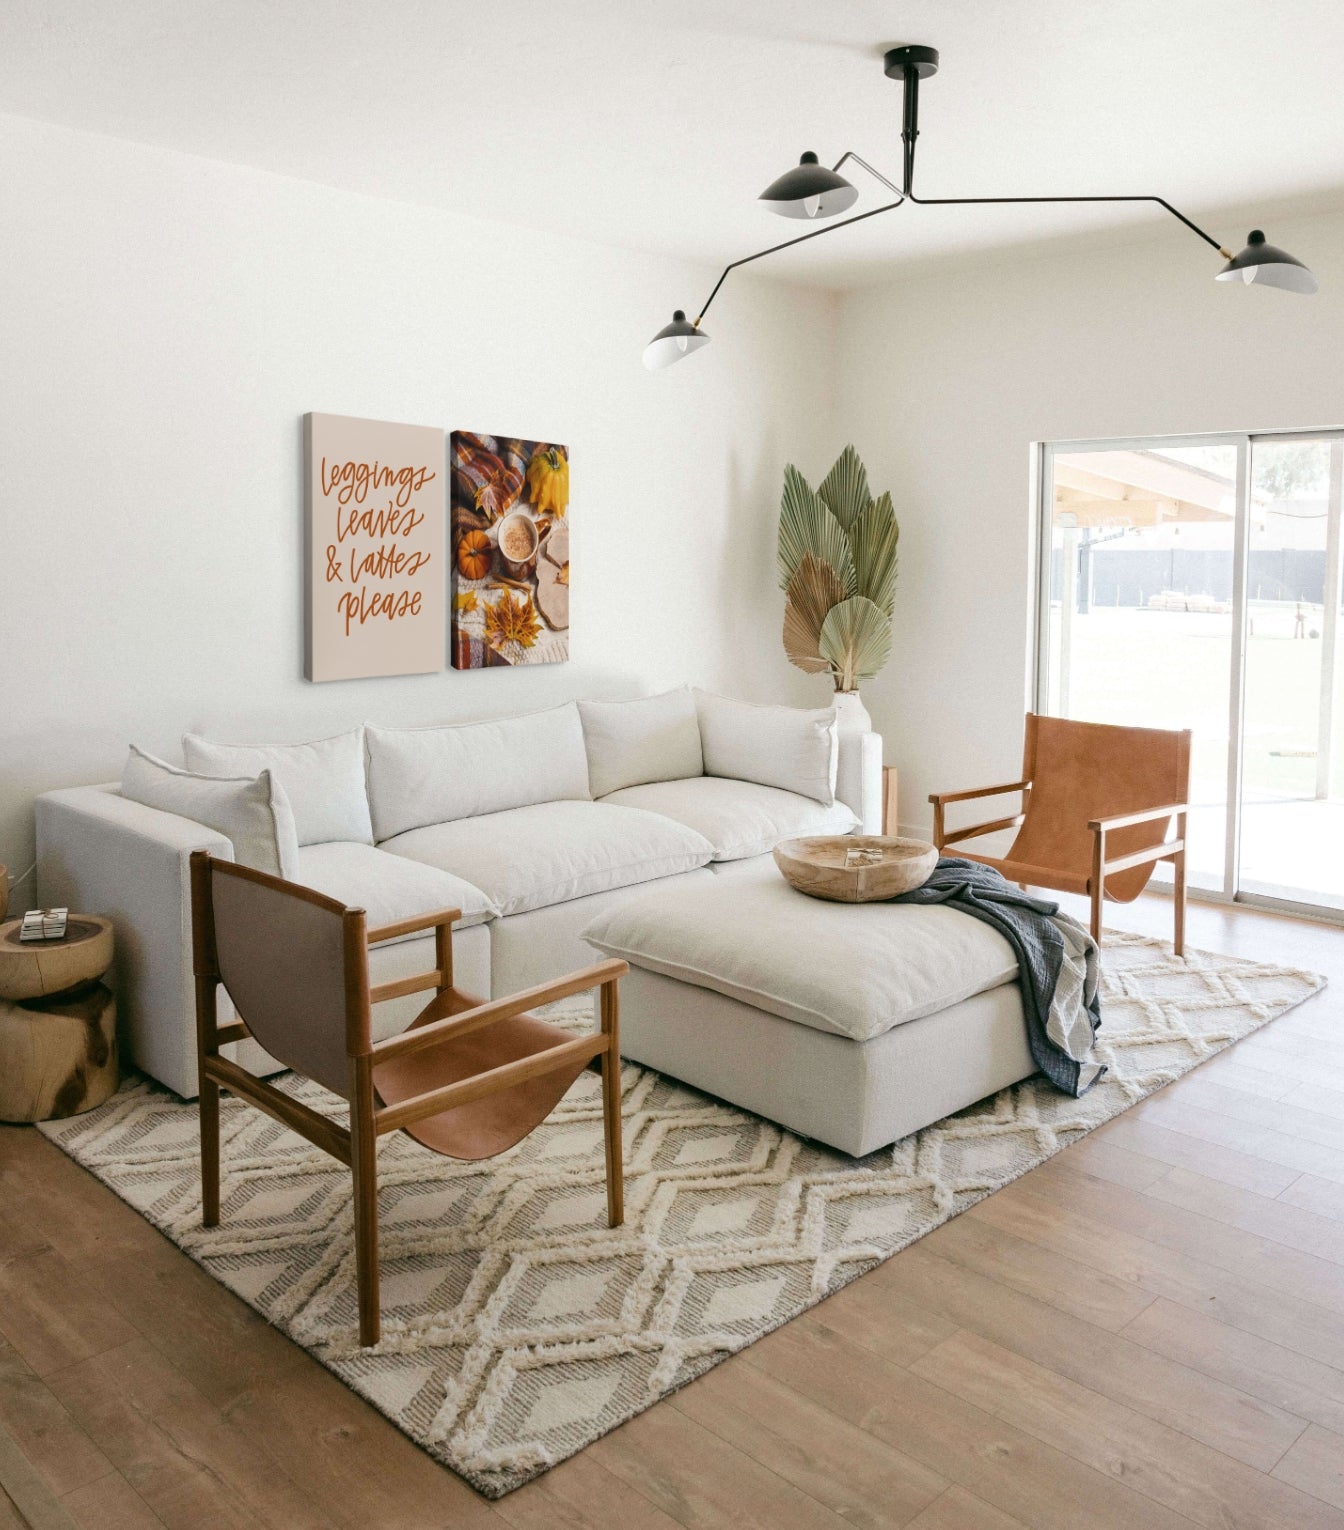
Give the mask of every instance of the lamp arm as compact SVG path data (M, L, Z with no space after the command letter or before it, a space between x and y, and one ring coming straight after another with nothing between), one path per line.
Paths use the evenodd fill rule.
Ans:
M879 172L872 166L853 151L846 151L831 169L836 172L848 161L852 160L883 185L899 197L904 197L904 193L900 187Z
M1145 202L1157 204L1230 261L1234 255L1218 241L1162 197L1153 195L1118 195L1056 196L945 198L929 198L917 196L911 191L906 191L908 199L918 205L990 205L1119 202Z
M730 272L741 266L782 250L838 230L900 207L904 203L902 199L884 205L866 212L775 245L729 263L722 272L694 321L694 325L698 327Z

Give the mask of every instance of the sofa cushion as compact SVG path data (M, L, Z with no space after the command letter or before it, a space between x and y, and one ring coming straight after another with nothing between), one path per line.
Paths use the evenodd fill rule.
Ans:
M371 845L373 837L365 780L363 729L356 729L324 739L288 745L252 746L219 743L188 732L181 740L188 769L213 776L255 776L267 768L284 790L292 808L299 845L348 840Z
M462 917L453 928L462 929L493 919L498 911L488 897L471 883L438 868L389 853L369 844L331 842L299 848L296 880L349 906L365 909L370 929L450 908L460 908ZM399 939L418 939L431 932L414 932Z
M483 890L503 916L556 904L593 893L654 880L705 865L713 858L713 847L702 835L682 824L650 812L602 803L564 801L538 804L415 829L384 842L383 850L449 871Z
M750 704L698 690L694 691L701 732L705 774L748 781L798 793L829 806L834 803L838 758L838 734L834 708L811 710L783 706Z
M702 776L688 779L663 781L622 789L603 799L611 804L645 809L672 818L701 834L713 845L715 862L733 861L766 854L784 839L804 835L850 833L859 823L853 811L838 801L828 807L811 798L756 783L713 776Z
M1014 951L1000 933L975 918L947 906L889 903L846 904L807 897L778 877L774 880L722 880L710 887L652 890L606 911L584 930L584 938L601 952L693 985L711 989L783 1018L861 1042L1018 978Z
M366 729L369 790L374 836L380 842L414 829L564 799L589 800L588 766L581 722L575 702L541 712L475 723L411 730L384 729L370 724Z
M629 701L584 701L578 702L588 759L590 789L595 799L620 789L641 784L701 776L703 769L701 738L695 701L688 687L683 687L660 695Z
M297 865L298 846L293 817L286 795L268 769L253 777L219 777L196 774L166 762L132 745L122 776L121 795L132 801L194 821L227 837L232 844L236 863L270 874L292 879Z

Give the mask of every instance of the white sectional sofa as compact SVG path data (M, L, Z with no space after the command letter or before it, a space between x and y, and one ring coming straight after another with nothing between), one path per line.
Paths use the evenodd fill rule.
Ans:
M877 735L839 736L834 712L753 706L685 689L638 701L574 703L526 716L415 731L368 726L318 743L264 747L221 745L189 735L184 741L189 786L205 777L259 783L269 771L277 803L278 862L283 874L367 911L370 928L450 906L464 911L454 941L457 986L484 996L510 993L595 959L579 932L614 903L658 886L713 884L714 877L774 874L768 852L782 838L811 833L881 832L881 740ZM129 767L125 783L51 791L36 802L41 901L109 916L117 928L116 978L126 1057L184 1097L197 1093L187 861L196 848L234 859L235 842L222 831L126 794L145 795ZM376 983L432 967L432 938L420 934L374 947L370 966ZM414 997L378 1007L378 1035L404 1027L420 1002ZM253 1043L242 1043L236 1058L259 1072L274 1064Z

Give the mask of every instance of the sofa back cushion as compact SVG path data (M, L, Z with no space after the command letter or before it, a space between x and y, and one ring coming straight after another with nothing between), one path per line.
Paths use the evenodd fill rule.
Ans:
M578 703L586 746L591 794L597 800L616 790L648 783L677 780L703 775L702 745L695 700L687 686L663 694L631 701L582 701Z
M829 806L834 803L838 753L836 715L833 708L813 710L746 703L696 689L695 695L701 734L705 774L753 782L791 791Z
M338 841L372 844L373 836L366 787L362 728L324 739L288 745L254 746L223 744L189 733L181 740L188 770L218 777L253 777L267 769L283 789L292 809L299 846Z
M587 758L577 705L573 702L541 712L484 722L414 730L385 729L370 724L366 729L367 768L374 837L379 842L418 827L469 818L549 801L590 799Z
M192 820L224 835L232 842L236 863L292 880L298 874L298 845L293 817L286 795L268 769L251 778L221 778L194 774L156 758L132 744L122 778L121 794L132 801Z

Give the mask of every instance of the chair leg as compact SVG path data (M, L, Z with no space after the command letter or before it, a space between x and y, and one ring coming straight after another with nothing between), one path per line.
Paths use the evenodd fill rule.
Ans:
M1184 953L1186 904L1187 900L1186 855L1184 849L1174 856L1174 954L1181 957Z
M602 985L600 1003L601 1029L608 1042L601 1058L605 1160L609 1225L615 1227L623 1224L623 1158L621 1104L621 1067L619 1051L619 1010L618 985L614 981Z
M202 1074L199 1079L199 1106L201 1153L202 1224L205 1228L218 1226L220 1218L220 1093L218 1083Z
M380 1339L380 1314L376 1140L373 1122L372 1082L367 1064L356 1086L351 1106L351 1163L353 1178L354 1227L357 1278L360 1345L375 1345Z
M1093 830L1092 872L1089 883L1091 905L1090 932L1099 949L1102 944L1102 908L1104 897L1105 830Z

